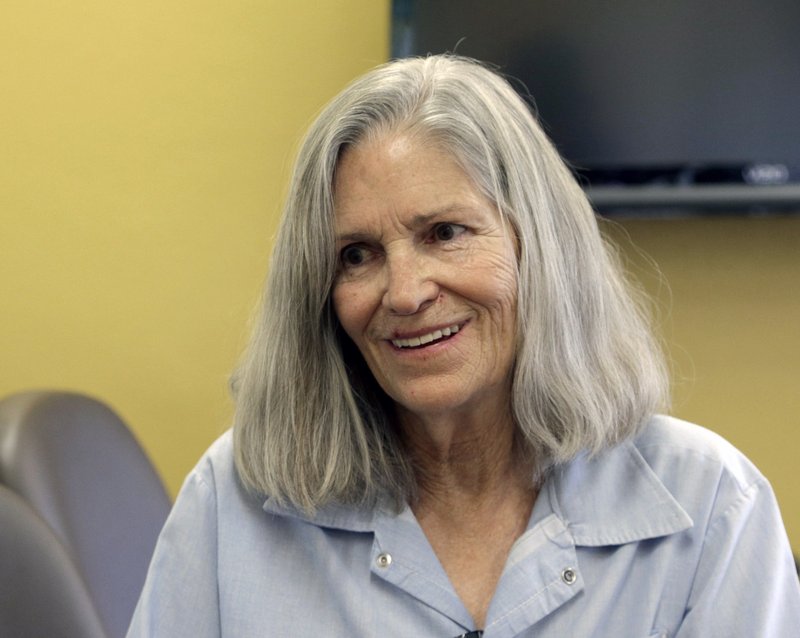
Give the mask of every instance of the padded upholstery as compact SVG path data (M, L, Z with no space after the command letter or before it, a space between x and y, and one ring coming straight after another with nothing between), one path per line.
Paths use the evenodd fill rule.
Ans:
M85 582L105 629L110 636L124 636L141 590L157 537L170 509L170 501L151 463L122 420L103 403L82 395L64 392L40 391L15 394L0 401L0 480L24 499L50 526L71 556Z
M22 499L7 488L0 486L0 636L19 638L107 638L84 584L74 564L56 536Z

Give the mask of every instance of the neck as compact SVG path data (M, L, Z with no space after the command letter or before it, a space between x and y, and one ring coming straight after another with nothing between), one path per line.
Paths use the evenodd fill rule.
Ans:
M511 488L531 489L533 470L518 452L516 441L516 428L509 414L478 420L456 416L423 419L413 415L400 415L401 429L406 446L413 461L419 490L417 507L462 507L468 502L471 509Z

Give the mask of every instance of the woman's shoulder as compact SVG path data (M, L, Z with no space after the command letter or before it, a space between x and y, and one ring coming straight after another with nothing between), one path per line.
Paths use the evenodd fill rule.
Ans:
M234 469L232 429L228 429L212 442L186 477L186 482L199 481L211 487L216 485L220 480L224 481L230 476L230 472Z
M186 501L204 501L217 512L217 516L224 516L226 509L232 508L249 511L261 511L265 498L247 491L239 480L234 461L233 431L229 429L220 435L207 449L187 476L178 495L176 504Z
M222 433L218 438L211 443L199 460L195 470L199 469L204 466L217 469L233 467L233 431L230 427Z
M657 415L649 421L632 443L658 477L670 490L705 489L714 487L742 494L760 486L768 486L765 477L748 458L731 443L718 434L704 427L669 416Z

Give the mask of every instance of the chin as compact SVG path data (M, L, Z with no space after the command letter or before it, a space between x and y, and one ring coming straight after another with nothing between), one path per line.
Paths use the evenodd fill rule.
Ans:
M395 392L390 395L401 410L412 415L422 418L445 418L455 416L468 410L470 414L476 414L483 409L488 409L493 412L497 411L496 400L498 392L487 392L465 393L461 387L457 390L449 391L432 381L420 384L419 388L408 388L401 392Z
M450 412L457 411L464 401L464 397L458 397L439 388L435 389L431 387L435 382L422 383L419 388L407 388L400 391L393 389L388 394L401 410L419 416L432 415L445 415Z

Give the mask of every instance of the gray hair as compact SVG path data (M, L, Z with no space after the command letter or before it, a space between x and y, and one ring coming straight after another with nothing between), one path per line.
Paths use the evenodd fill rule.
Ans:
M585 451L593 454L634 434L651 414L667 406L668 382L662 353L652 334L644 307L625 279L611 248L605 244L588 200L523 101L505 79L474 61L452 55L389 62L356 80L325 108L308 132L300 150L274 249L261 314L233 383L236 403L234 426L235 463L241 480L249 488L308 511L329 503L375 503L387 497L397 505L414 497L416 485L413 470L394 427L391 402L377 385L358 352L339 327L330 298L336 270L333 195L334 172L343 149L371 135L400 130L422 134L449 152L512 224L519 243L518 335L511 405L521 447L540 473Z

